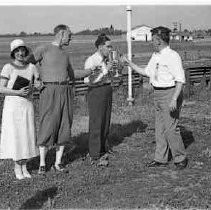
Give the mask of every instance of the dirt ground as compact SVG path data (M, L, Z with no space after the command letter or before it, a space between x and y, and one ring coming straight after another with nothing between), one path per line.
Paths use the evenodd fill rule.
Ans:
M70 173L60 174L48 170L46 178L37 175L39 160L37 157L29 162L29 167L34 178L21 181L15 179L13 169L12 161L0 161L0 208L3 209L59 209L81 208L88 209L198 209L211 209L211 140L210 136L211 126L211 95L209 90L198 91L196 90L194 95L184 101L180 122L181 134L187 150L189 162L188 167L180 172L176 170L172 161L167 168L151 169L145 167L145 163L153 158L155 145L154 138L155 127L154 126L154 118L153 97L149 90L137 90L135 93L136 100L134 106L128 107L125 99L127 94L125 90L118 89L114 93L114 98L111 129L110 136L110 140L114 154L109 156L110 164L108 167L100 168L90 164L89 159L85 158L87 153L88 123L86 100L83 98L76 100L73 128L73 137L71 145L69 145L65 152L64 160ZM53 148L48 155L48 165L52 164L55 150ZM84 103L83 109L80 105Z

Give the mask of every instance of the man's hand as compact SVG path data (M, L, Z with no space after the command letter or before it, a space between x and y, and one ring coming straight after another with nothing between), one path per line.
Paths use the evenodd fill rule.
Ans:
M124 65L128 65L127 66L131 64L131 62L124 54L121 58L121 61Z
M44 84L39 80L35 80L34 83L34 87L39 90L41 90L43 88Z
M112 71L113 67L113 62L112 61L108 61L106 67L108 71Z
M172 112L176 110L177 108L177 100L176 99L172 99L169 105L170 112Z

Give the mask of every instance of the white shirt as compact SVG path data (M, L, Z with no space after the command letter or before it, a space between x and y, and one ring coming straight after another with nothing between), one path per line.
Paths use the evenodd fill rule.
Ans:
M185 83L185 75L184 70L182 66L182 62L180 57L178 53L170 48L171 47L167 46L159 52L153 53L153 54L145 69L145 71L146 75L150 78L150 82L153 86L158 87L169 87L174 86L176 81L183 83Z
M31 63L26 66L20 67L19 68L10 63L4 65L0 75L7 78L8 79L7 88L13 89L12 88L17 78L17 76L21 76L31 81L32 81L33 76L37 78L39 77L39 74L37 69L35 65L31 64Z
M99 75L99 80L103 78L102 77L106 74L107 74L108 70L107 70L105 62L104 63L103 58L99 52L98 51L96 52L85 61L85 69L90 69L94 71L96 69L101 69L102 73L102 75ZM88 83L89 81L89 77L85 77L84 80L85 83Z

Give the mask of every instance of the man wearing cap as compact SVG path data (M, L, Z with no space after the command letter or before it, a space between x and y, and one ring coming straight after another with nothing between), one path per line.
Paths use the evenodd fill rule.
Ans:
M173 50L169 48L170 33L170 29L161 26L151 29L153 46L155 51L152 56L145 69L139 67L130 61L126 57L125 59L126 63L133 69L144 76L149 77L149 81L154 89L155 118L155 128L156 148L155 153L154 160L147 164L147 167L160 167L167 166L169 153L171 151L174 162L177 169L183 169L187 166L188 160L186 156L186 152L180 133L178 126L179 114L181 109L182 101L182 88L185 81L185 77L184 70L182 66L182 62L180 57L178 53Z
M56 146L56 158L55 163L52 168L57 171L66 171L61 161L64 149L65 144L69 143L71 136L71 130L73 114L73 104L72 84L74 80L74 73L71 64L70 57L67 52L63 48L64 46L68 46L71 39L71 33L69 27L61 24L54 28L55 39L51 44L39 46L34 52L32 57L27 60L30 62L35 63L39 63L39 67L40 71L41 79L43 81L44 87L40 94L40 99L39 110L40 120L39 124L38 141L37 143L39 147L40 155L40 161L39 174L45 174L46 170L45 158L46 154L46 147Z

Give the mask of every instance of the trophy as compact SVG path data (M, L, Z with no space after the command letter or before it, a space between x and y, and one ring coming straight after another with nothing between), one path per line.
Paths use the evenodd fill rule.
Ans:
M118 65L119 63L119 57L117 51L111 51L109 55L109 61L114 62L112 63L117 64L113 66L111 71L115 73L114 76L115 77L119 77Z

